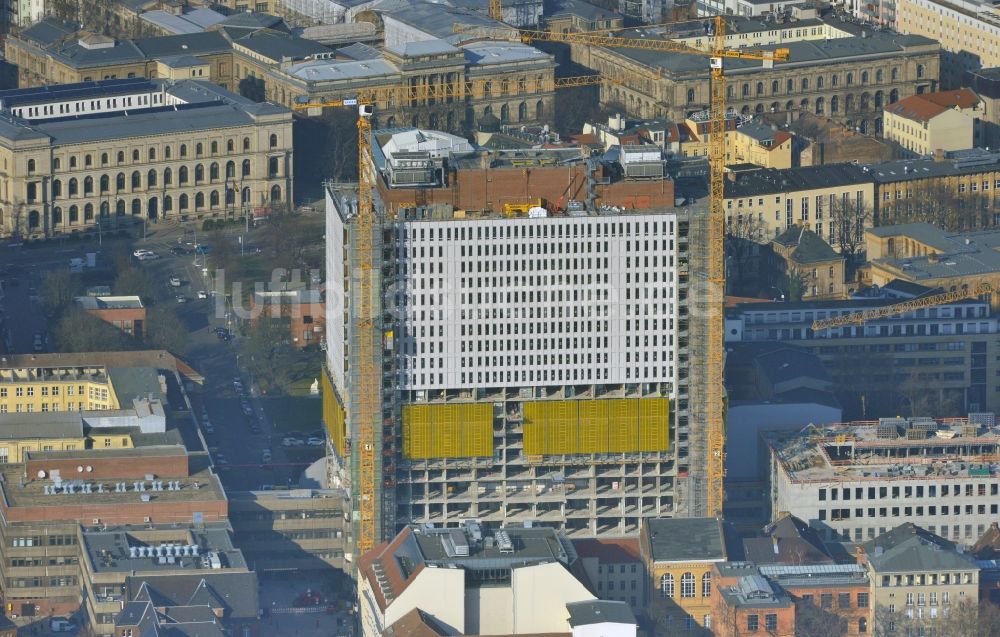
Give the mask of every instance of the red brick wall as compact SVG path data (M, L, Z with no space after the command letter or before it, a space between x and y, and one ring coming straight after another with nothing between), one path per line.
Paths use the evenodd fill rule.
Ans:
M133 332L140 339L143 335L146 318L146 308L139 308L137 309L104 309L88 310L89 313L101 319L106 322L113 324L116 322L129 322L133 323ZM136 321L140 321L140 329L136 330L134 326Z
M451 173L452 184L448 187L427 189L387 189L382 181L377 182L380 195L390 210L395 211L401 204L414 205L448 204L463 210L501 210L504 203L522 203L541 197L549 209L564 208L568 200L586 201L587 197L586 166L578 164L569 166L518 168L469 169ZM596 184L594 188L597 205L608 205L636 209L674 206L674 182L667 179L655 181L619 181L604 185ZM597 174L594 178L601 179L605 175Z
M151 502L141 502L138 495L130 491L127 498L135 498L135 502L99 503L84 502L78 505L68 505L63 502L60 506L43 505L21 506L10 508L5 500L0 504L5 520L9 523L18 522L75 521L82 524L91 525L94 519L99 519L103 525L143 525L148 517L153 524L190 523L194 512L201 512L205 522L220 521L228 519L228 502L220 494L219 499L195 501L157 501L157 493L151 493ZM96 498L101 496L87 495L80 498ZM4 488L17 488L8 485Z
M325 336L325 303L297 304L283 303L279 306L269 304L259 316L274 317L275 307L279 307L280 316L289 318L289 336L291 344L296 347L302 348L312 345L319 345L320 339ZM319 332L313 332L312 339L307 341L303 339L303 334L306 329L312 330L316 325L324 329ZM257 316L256 300L251 299L251 316ZM312 318L312 323L307 324L303 321L307 316Z
M46 459L42 458L30 458L26 464L25 475L30 479L36 478L39 470L44 470L47 474L53 470L59 470L63 479L69 480L79 478L96 479L113 478L122 480L131 478L139 479L150 473L157 476L184 477L189 475L188 455L140 456L109 458ZM79 466L94 468L91 472L77 472Z
M798 603L802 603L803 597L811 594L813 604L820 607L823 593L832 595L832 607L822 610L843 618L847 621L848 629L846 635L860 635L858 620L864 617L867 621L867 634L872 634L872 614L873 600L869 597L868 608L857 608L857 593L869 593L869 588L867 584L858 583L854 585L804 587L785 588L786 590ZM839 607L839 593L846 593L850 595L850 607L845 609Z

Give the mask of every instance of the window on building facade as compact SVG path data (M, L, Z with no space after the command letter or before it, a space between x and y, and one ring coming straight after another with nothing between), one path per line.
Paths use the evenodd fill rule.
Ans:
M693 574L689 573L684 573L681 578L681 598L691 598L695 597L695 578Z

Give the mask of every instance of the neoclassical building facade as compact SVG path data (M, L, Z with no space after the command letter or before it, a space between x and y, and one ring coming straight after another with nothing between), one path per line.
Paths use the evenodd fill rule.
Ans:
M269 103L255 103L207 82L190 80L177 81L134 79L48 87L47 91L20 90L0 91L0 234L28 239L118 226L127 219L196 218L247 215L253 208L292 204L292 116L290 110Z
M808 112L829 117L864 133L882 134L882 107L913 94L936 91L939 87L941 49L938 43L923 36L864 31L854 35L823 40L780 40L780 46L789 50L789 60L769 67L755 61L732 59L725 60L727 84L727 107L743 114L771 112ZM707 109L710 103L709 62L707 56L574 45L573 59L617 81L602 86L601 102L623 106L630 116L644 118L663 117L680 121L691 113ZM773 48L777 45L765 45L761 48Z

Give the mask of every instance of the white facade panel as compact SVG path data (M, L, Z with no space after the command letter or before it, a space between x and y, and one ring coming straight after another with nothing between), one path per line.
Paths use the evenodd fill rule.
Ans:
M677 299L676 216L671 214L408 222L397 225L396 255L399 279L389 293L397 316L395 344L399 389L416 390L512 386L672 382L675 376L675 321Z
M326 190L326 270L327 275L325 305L326 317L326 346L327 366L330 371L334 385L342 397L348 396L344 373L345 355L345 325L344 321L345 277L345 258L344 225L342 218L328 190Z

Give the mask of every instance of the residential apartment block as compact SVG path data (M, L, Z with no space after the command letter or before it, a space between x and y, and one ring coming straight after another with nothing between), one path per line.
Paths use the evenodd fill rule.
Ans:
M963 85L967 86L977 93L981 101L982 111L979 123L980 132L979 145L988 148L997 148L1000 144L1000 67L990 67L967 72L963 78Z
M715 637L733 637L761 632L778 637L793 637L795 633L795 605L790 595L764 578L751 564L736 562L715 565L714 572L715 577L711 629Z
M929 418L880 418L876 424L856 423L823 426L817 430L806 429L796 434L766 434L771 454L771 514L788 513L802 519L822 533L827 540L865 542L907 522L957 543L972 546L983 534L998 514L998 485L993 467L977 459L997 453L1000 437L990 414L980 417L974 414L969 418L956 418L939 421Z
M207 82L191 80L177 82L139 79L113 80L35 89L18 89L0 92L0 158L9 174L0 193L0 232L7 236L39 237L110 228L136 220L169 217L238 216L255 207L292 205L292 112L269 103L256 103Z
M745 239L766 243L797 225L810 230L835 248L843 248L844 243L856 245L863 243L863 233L872 223L872 213L875 202L875 188L871 176L855 164L831 164L781 170L767 169L730 172L725 185L725 207L728 224Z
M168 409L171 402L168 389L180 385L182 377L189 378L193 371L173 355L161 350L144 351L18 355L4 357L0 364L0 414L85 411L122 410L134 405L134 398L141 397L156 401ZM174 400L181 400L175 394Z
M892 161L862 166L875 181L876 195L874 217L879 227L921 221L956 231L990 228L998 224L1000 218L1000 152L976 149L969 151L938 153L934 157ZM884 257L886 253L879 253L878 258Z
M914 95L884 107L884 138L898 143L911 153L922 156L941 151L967 150L974 147L978 129L977 119L981 112L980 101L977 95L968 88L955 90Z
M980 0L900 0L895 3L895 29L902 33L924 36L940 42L942 50L941 80L944 88L959 88L964 73L984 68L1000 66L1000 55L996 43L1000 37L1000 14L994 6Z
M871 581L873 610L872 633L902 632L930 634L947 628L938 628L960 604L970 605L972 622L978 614L979 584L980 568L972 557L955 545L921 526L906 522L858 546L858 561L867 568Z

